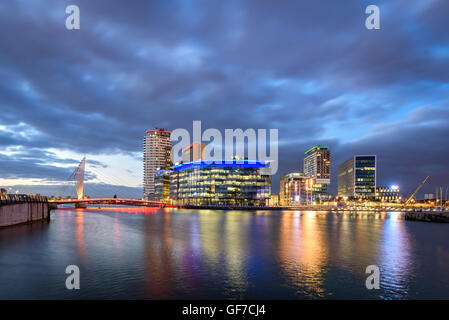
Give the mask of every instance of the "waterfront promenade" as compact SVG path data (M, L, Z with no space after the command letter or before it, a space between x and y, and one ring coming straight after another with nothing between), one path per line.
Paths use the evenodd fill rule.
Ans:
M377 206L357 205L315 205L293 206L230 206L208 205L196 205L188 204L186 205L175 205L170 207L182 209L229 210L252 211L257 211L262 210L267 211L322 211L334 213L355 212L402 212L405 220L410 220L432 222L444 222L449 223L449 210L445 207L420 207L391 204ZM49 220L51 209L57 209L57 204L70 204L75 202L65 201L51 202L47 197L36 195L9 195L4 199L0 201L0 227L12 226L17 224L28 223L36 221ZM105 201L97 202L106 205L131 205L136 206L148 204L143 201L137 200L133 202L128 201L122 202L117 199L111 199L115 201ZM91 204L98 204L92 200L87 200ZM166 206L159 203L161 208Z
M334 206L320 205L288 206L238 206L204 205L196 205L188 204L186 205L179 205L178 208L195 209L206 209L229 210L284 210L307 211L329 211L333 212L338 211L367 211L380 212L387 211L404 212L445 213L449 214L449 208L441 207L421 207L388 205L382 206L347 205L345 206L338 205Z
M402 206L365 206L361 205L357 206L353 205L343 206L324 206L320 205L304 206L227 206L205 205L182 205L178 208L191 209L227 210L244 210L248 211L261 210L290 211L323 211L335 213L340 212L371 212L375 213L382 212L399 212L404 213L404 219L409 220L431 222L442 222L449 223L449 208L445 207L424 207Z

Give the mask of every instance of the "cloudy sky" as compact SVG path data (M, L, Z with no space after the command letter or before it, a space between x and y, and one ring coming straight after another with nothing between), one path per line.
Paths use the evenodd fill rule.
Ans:
M246 1L242 0L164 1L37 0L33 1L0 1L0 184L24 190L31 185L45 193L51 193L66 180L84 155L88 158L89 178L92 183L123 184L139 195L142 182L142 140L146 129L156 127L192 129L192 120L201 120L204 128L256 128L279 128L279 173L273 179L273 190L279 190L279 174L301 170L304 151L317 144L328 145L332 152L332 190L336 190L337 166L354 154L378 154L378 185L398 184L404 192L410 192L429 174L431 178L426 190L449 186L449 18L449 2L444 0L398 1ZM65 29L65 7L71 4L79 5L81 13L81 30ZM380 7L381 30L365 29L365 9L371 3Z

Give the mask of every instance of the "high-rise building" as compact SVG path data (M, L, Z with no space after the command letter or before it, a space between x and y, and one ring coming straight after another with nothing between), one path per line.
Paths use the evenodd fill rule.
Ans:
M171 164L171 148L172 146L170 138L171 132L161 128L157 128L156 130L147 130L144 139L144 177L143 184L144 190L143 199L151 199L155 198L155 184L154 179L157 171L170 168Z
M327 198L327 187L330 183L330 166L331 156L329 148L326 146L320 146L320 145L312 148L305 152L304 163L304 171L305 175L316 180L313 188L313 192L314 198Z
M205 143L195 142L188 147L182 150L182 162L185 163L195 161L205 160L204 152L205 150Z
M376 194L376 155L356 155L346 161L338 167L338 195L342 197L357 198L374 199Z
M280 205L285 206L290 206L310 204L311 203L310 199L312 198L313 192L314 179L310 177L307 177L304 173L300 172L294 172L283 175L280 180L280 192L279 201Z

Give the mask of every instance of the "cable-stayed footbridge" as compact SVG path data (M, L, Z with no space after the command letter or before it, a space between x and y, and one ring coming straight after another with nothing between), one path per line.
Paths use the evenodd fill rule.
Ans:
M115 189L110 193L115 195L111 198L105 197L92 198L84 196L84 181L86 169L86 158L84 157L81 161L78 166L68 179L69 182L74 182L76 191L76 199L70 198L55 200L50 200L58 204L73 204L77 207L83 208L90 204L115 205L140 206L159 207L163 207L162 203L158 201L147 200L117 197L117 193ZM107 177L107 181L115 184L119 184L118 178ZM97 177L100 176L106 176L91 168L92 173Z

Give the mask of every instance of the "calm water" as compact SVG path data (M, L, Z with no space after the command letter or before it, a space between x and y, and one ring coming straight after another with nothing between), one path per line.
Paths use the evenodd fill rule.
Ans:
M51 223L39 223L0 229L0 299L48 299L172 299L220 298L233 299L247 298L264 299L402 299L406 298L449 299L449 224L442 224L404 221L398 213L368 213L339 214L322 212L266 211L257 212L192 210L125 208L105 208L101 209L60 209L53 213ZM365 267L373 264L379 266L381 271L381 290L367 290L365 286ZM81 290L67 290L65 286L65 267L73 264L78 265L81 272Z

